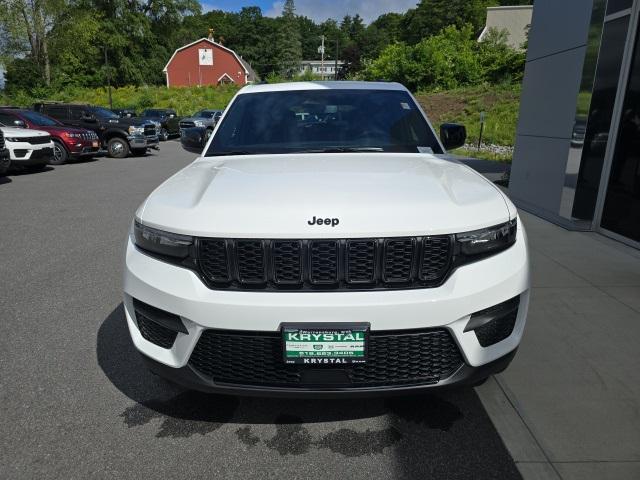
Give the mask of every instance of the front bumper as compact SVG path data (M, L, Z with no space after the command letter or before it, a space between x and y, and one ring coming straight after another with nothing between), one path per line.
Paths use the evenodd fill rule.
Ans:
M30 144L22 142L17 142L11 144L8 148L10 155L12 166L33 166L47 164L53 155L53 143L43 145L36 148Z
M509 249L491 257L458 268L441 287L407 290L336 292L254 292L209 290L194 272L159 261L139 251L129 239L127 244L124 279L124 304L128 326L134 345L151 363L151 367L162 375L193 388L230 393L241 391L263 395L267 392L286 395L298 392L309 394L379 393L383 391L405 391L472 383L506 366L519 344L523 333L529 301L529 263L525 233L520 223L516 243ZM308 323L339 322L346 323L369 322L372 331L394 331L443 328L450 333L463 359L463 366L449 377L435 384L379 386L372 388L268 388L237 385L219 385L194 370L188 361L203 332L208 329L256 332L278 332L282 323ZM474 331L464 331L473 314L519 296L520 305L513 329L507 338L486 347L481 346ZM178 334L170 348L163 348L145 339L138 328L133 302L134 298L147 304L179 316L187 332Z
M174 383L186 388L210 393L236 395L267 397L331 398L352 397L365 397L399 395L407 395L427 392L434 389L442 390L451 388L476 385L491 375L499 373L506 369L515 356L517 348L499 358L486 364L476 367L464 364L452 375L446 379L436 384L399 386L379 386L367 388L327 388L319 389L311 387L281 388L272 388L246 385L218 384L200 374L196 369L189 365L179 368L170 367L142 354L142 358L147 367L154 373Z
M159 139L157 135L151 136L130 135L127 138L130 148L135 149L140 149L153 148L157 147L159 143Z

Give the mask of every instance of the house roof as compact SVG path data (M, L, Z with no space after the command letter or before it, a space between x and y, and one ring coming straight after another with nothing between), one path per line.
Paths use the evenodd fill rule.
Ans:
M248 81L251 82L255 82L253 83L260 81L259 77L255 71L251 66L249 62L247 62L244 58L240 57L240 61L242 62L244 67L248 72Z
M204 37L197 40L175 50L173 54L163 69L163 72L167 73L167 68L174 58L177 53L190 47L203 41L210 43L211 45L222 49L232 54L244 70L246 75L250 73L242 59L236 54L236 52L226 47L221 44Z

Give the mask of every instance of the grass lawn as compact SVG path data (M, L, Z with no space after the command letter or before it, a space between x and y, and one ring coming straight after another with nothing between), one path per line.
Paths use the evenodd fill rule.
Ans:
M224 109L239 88L230 84L216 87L202 87L168 88L161 86L138 87L130 86L112 89L113 108L132 108L139 112L146 108L174 108L180 116L192 115L197 110L208 108L215 109ZM108 91L104 88L91 89L83 88L71 88L53 94L41 99L22 94L9 98L0 95L0 104L9 104L30 107L36 100L48 100L84 103L104 106L108 106Z
M447 122L455 122L464 124L467 128L468 142L473 144L477 143L480 129L480 112L485 111L485 123L483 135L483 143L507 146L513 146L515 141L515 134L519 108L520 92L520 85L508 85L504 86L489 86L469 87L448 91L429 93L418 93L416 97L430 118L437 131L440 124Z

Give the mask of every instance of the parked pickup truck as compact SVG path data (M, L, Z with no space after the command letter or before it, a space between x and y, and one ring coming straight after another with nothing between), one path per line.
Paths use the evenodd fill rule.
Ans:
M223 110L200 110L189 117L183 118L179 123L181 132L185 129L196 127L202 127L206 129L206 139L210 136L217 123L220 119L223 113Z
M84 128L94 131L98 135L101 147L107 150L108 156L116 158L124 158L130 153L137 155L143 155L150 148L157 148L159 142L154 123L143 119L135 118L121 118L110 110L98 106L75 104L51 103L36 103L33 109L52 117L66 125Z
M169 109L148 109L143 111L141 118L147 120L151 120L160 124L159 139L162 141L166 141L173 135L179 135L179 125L180 119L177 115L175 110Z

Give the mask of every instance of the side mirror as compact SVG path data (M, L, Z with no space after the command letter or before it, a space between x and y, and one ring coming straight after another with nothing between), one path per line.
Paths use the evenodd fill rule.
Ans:
M193 127L189 128L181 129L181 142L183 149L192 153L201 154L208 138L206 134L206 129L202 127Z
M13 126L16 128L28 128L26 124L23 120L18 119L13 121Z
M96 122L96 118L92 115L82 115L81 120L91 123L95 123Z
M173 119L174 117L175 119L175 114L169 114L169 118Z
M440 126L440 138L445 150L452 150L461 147L465 144L466 136L466 129L464 125L452 123L445 123Z

